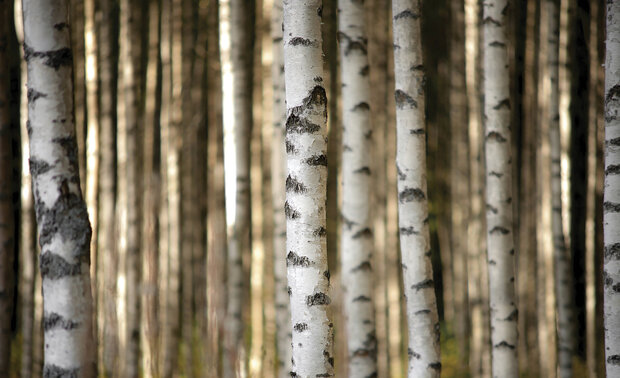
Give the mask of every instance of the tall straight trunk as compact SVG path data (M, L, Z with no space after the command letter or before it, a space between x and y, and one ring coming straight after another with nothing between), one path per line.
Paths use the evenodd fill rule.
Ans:
M396 166L398 174L398 204L400 243L404 290L409 339L408 344L408 377L420 376L439 377L441 370L439 342L439 324L431 260L430 236L428 226L428 202L426 172L426 143L425 90L424 86L425 72L422 53L420 20L421 14L420 2L416 0L394 0L392 7L393 22L396 118Z
M277 327L277 337L278 377L283 378L288 377L291 370L291 341L292 333L290 327L284 326L290 324L290 306L287 291L286 248L286 219L284 211L285 199L286 161L285 139L286 133L285 127L286 113L283 50L282 13L282 4L275 0L271 16L272 52L272 67L273 101L272 108L273 130L271 164L272 195L273 207L273 241L276 321Z
M0 61L4 63L0 67L0 371L9 372L11 357L11 321L13 310L13 267L15 240L14 235L15 227L14 222L13 195L14 186L13 173L13 127L9 97L10 93L9 50L9 27L12 23L11 16L12 5L11 1L5 0L0 3Z
M116 307L118 252L115 246L116 223L115 221L116 193L116 87L118 68L116 62L117 30L115 26L117 18L116 14L117 10L111 0L106 0L99 3L101 15L97 34L99 78L99 113L100 117L99 150L99 177L98 198L99 202L97 250L99 282L102 288L99 298L100 303L98 309L101 315L99 319L100 367L100 374L107 376L117 376L116 363L118 356L118 338L117 333L118 327Z
M290 0L284 0L283 13L284 58L287 112L286 129L287 168L285 214L287 218L287 271L293 331L292 340L292 369L289 375L302 377L317 376L332 376L334 370L332 355L333 326L328 317L328 308L331 301L329 294L329 274L326 249L326 219L327 147L326 139L327 99L323 85L321 20L322 0L313 0L303 3Z
M73 101L76 135L77 142L80 183L81 188L86 189L86 130L85 123L87 110L86 105L86 95L85 62L84 58L85 48L85 36L84 31L85 23L84 12L85 0L69 0L69 8L71 24L71 47L74 49L73 54Z
M149 1L148 14L148 54L146 74L144 129L143 170L144 196L142 200L142 242L143 252L142 257L143 277L142 281L143 289L141 297L141 339L140 343L142 347L141 362L141 369L145 377L157 377L157 345L159 333L159 313L157 304L158 292L159 243L157 230L160 199L160 163L158 151L159 140L158 136L159 120L159 98L161 94L159 49L161 20L161 9L159 0Z
M559 0L548 0L546 4L547 10L548 44L547 60L550 90L548 115L551 162L551 191L552 227L554 254L556 303L557 319L557 345L559 376L563 378L572 376L572 361L574 346L574 326L571 261L570 252L566 247L565 238L563 230L561 199L562 195L561 184L561 157L559 99L558 93L559 89Z
M375 327L373 269L372 259L374 243L371 207L372 193L371 186L373 174L371 170L372 156L372 133L373 129L370 118L370 89L367 35L364 4L349 0L339 0L338 35L341 65L342 97L343 112L342 117L343 132L342 139L342 214L343 224L341 236L341 271L348 356L348 374L352 377L366 377L377 373L377 347Z
M507 45L507 29L505 12L508 6L507 0L486 0L483 4L483 48L484 96L486 183L486 206L488 253L491 323L492 366L493 376L516 377L518 373L517 349L517 313L514 280L515 276L512 207L512 183L510 119L510 102Z
M24 50L28 68L29 129L30 143L30 162L41 251L40 267L41 271L44 303L45 361L43 376L74 376L88 377L95 376L94 351L92 345L92 301L89 272L90 262L89 247L91 232L87 210L80 190L76 140L72 109L72 51L70 45L68 2L61 0L38 4L27 0L23 2L24 26Z
M604 203L604 269L603 273L604 287L605 354L606 372L608 377L620 376L620 119L618 115L620 111L620 1L610 0L607 3L607 21L605 75L605 176Z
M249 285L245 278L244 261L249 261L251 244L250 239L251 216L250 179L250 136L252 124L252 101L253 21L254 1L231 0L220 3L220 15L223 32L229 39L221 39L222 49L223 96L225 143L231 147L225 149L226 199L228 232L227 271L227 308L224 341L224 377L230 377L239 369L244 370L243 314L244 306L248 296L247 289Z

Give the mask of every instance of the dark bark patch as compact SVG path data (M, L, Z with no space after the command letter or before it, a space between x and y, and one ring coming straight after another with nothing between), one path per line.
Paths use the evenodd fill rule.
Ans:
M419 233L417 230L416 232L413 226L409 226L411 227L401 227L399 230L401 235L407 235L405 236L414 235L418 235Z
M308 133L314 133L320 130L320 125L313 123L309 121L305 118L301 117L294 113L291 113L286 121L286 129L287 133L295 133L299 134Z
M615 283L617 284L612 285L611 290L615 293L620 293L620 283Z
M41 274L43 278L55 280L68 276L75 276L81 274L81 263L71 264L58 255L50 252L47 252L41 255L40 266Z
M76 328L80 326L80 323L69 320L54 312L49 315L44 316L43 320L43 324L44 332L56 328L61 328L65 330L71 330Z
M316 41L312 41L312 40L301 37L294 37L290 40L289 40L288 44L292 46L312 46L316 45Z
M328 373L319 373L321 374L316 374L315 377L329 377L333 376L332 374Z
M360 110L362 111L366 111L370 110L370 107L368 103L366 102L361 102L357 104L350 110L352 111L356 111Z
M492 172L489 172L489 176L493 176L494 177L499 178L503 177L503 173L498 172L494 171L490 171Z
M301 215L298 211L292 208L288 203L288 201L286 201L285 204L285 214L288 219L298 219Z
M504 143L508 140L505 137L498 132L494 131L490 131L486 136L486 141L492 141L500 143Z
M346 229L351 229L353 226L357 224L356 222L352 221L347 218L342 214L341 213L342 223L348 228Z
M606 141L606 146L620 146L620 137L618 137Z
M313 79L313 81L317 83L321 83L323 82L323 78L320 76L315 76Z
M507 228L499 226L494 226L489 232L489 234L498 234L505 235L509 233L511 232L507 229Z
M611 175L620 174L620 165L609 165L605 170L605 175Z
M352 237L352 239L367 238L372 237L373 235L373 233L371 229L369 228L365 228L355 233Z
M487 203L486 206L486 210L492 212L493 214L497 214L498 213L498 209L495 207Z
M620 365L620 355L612 355L607 358L607 363L611 364L612 365Z
M359 76L360 74L363 78L364 77L368 76L369 72L369 65L365 65L364 68L363 66L359 72Z
M60 31L63 29L68 27L68 24L65 22L60 22L62 23L57 23L52 26L57 30Z
M372 267L369 261L364 261L357 266L352 269L351 268L351 272L364 271L369 271L373 268Z
M44 64L57 70L63 66L71 66L73 61L72 58L72 53L70 48L62 48L57 50L43 51L36 51L24 43L24 57L27 62L32 58L39 58L43 59L43 64Z
M620 260L620 243L616 243L614 244L606 245L604 248L605 259L611 261Z
M291 141L286 140L285 142L286 152L290 154L294 154L298 152L296 148L293 143L289 142Z
M307 189L304 184L300 182L295 178L289 175L288 175L285 183L287 191L291 191L297 193L304 193L308 190Z
M397 172L399 180L405 180L406 178L406 176L404 172L402 171L401 170L399 166L397 164L396 169L397 167Z
M418 128L420 129L410 129L409 131L410 135L416 135L421 136L425 135L425 130L422 128Z
M307 306L324 305L328 305L331 303L331 299L324 293L315 293L314 295L308 296L306 298L306 302Z
M494 110L498 110L505 107L505 108L509 109L511 108L510 104L510 100L507 98L505 99L504 99L499 102L494 106L493 107Z
M33 103L34 102L38 99L47 97L47 94L45 94L41 92L36 91L35 89L29 88L28 87L27 94L27 99L29 103Z
M414 315L424 315L429 314L432 312L428 309L422 309L424 310L419 310L414 313Z
M369 167L365 166L353 171L353 173L355 173L364 174L370 176L371 172Z
M296 332L302 332L308 330L308 324L306 323L298 323L294 325L293 328Z
M31 175L35 178L41 174L43 174L49 171L52 167L46 162L42 160L39 160L35 158L29 158L29 163Z
M394 20L409 18L416 20L414 19L419 19L420 15L416 13L409 9L407 9L403 11L394 16Z
M408 359L411 360L412 358L419 359L421 358L421 355L417 353L410 348L408 348Z
M293 378L298 377L298 374L295 372L292 371L288 374ZM294 363L293 364L294 366Z
M603 203L603 206L604 212L620 212L620 204L618 203L616 203L608 202L607 201Z
M331 277L329 270L327 270L323 272L323 274L329 281L330 279L330 275Z
M620 84L616 84L611 88L607 91L607 93L605 97L605 104L607 105L610 101L615 100L620 100Z
M489 260L488 264L489 262L489 266L490 265L494 266L498 264L497 263L495 260Z
M506 321L516 321L518 318L518 309L516 309L512 311L507 317L502 320ZM514 278L513 279L514 281Z
M321 85L317 85L312 89L307 97L302 100L302 104L307 107L312 106L323 106L327 104L326 90Z
M507 348L508 349L514 350L515 348L515 346L505 341L501 341L500 343L494 345L493 347L497 349Z
M372 299L368 297L363 295L360 295L352 300L352 302L370 302L371 300Z
M405 188L404 190L399 193L399 199L401 203L416 201L421 201L425 199L425 194L421 189L417 188Z
M65 151L67 157L71 166L76 173L78 169L78 153L77 142L76 138L72 136L67 137L55 138L51 141L60 145ZM75 174L75 178L79 183L79 178ZM61 123L64 123L64 120L60 120Z
M310 260L305 256L300 256L297 254L291 251L287 254L287 266L297 266L308 267L310 264Z
M489 47L501 47L505 48L506 47L505 43L498 41L494 41L488 44Z
M310 158L306 159L306 163L311 166L323 166L327 167L327 157L323 154L319 155L311 156Z
M484 25L491 24L495 26L500 27L501 25L502 24L498 21L489 16L487 16L487 17L483 19L482 24Z
M360 51L363 55L367 54L367 39L363 38L360 38L356 40L349 37L346 33L339 31L337 34L337 39L340 44L345 44L345 48L344 55L347 56L354 50Z
M289 296L289 298L292 294L292 290L290 286L287 286L287 293Z
M71 369L67 369L51 364L45 364L43 368L43 378L78 378L80 369L78 368Z
M418 107L417 103L413 98L403 91L399 89L395 91L395 101L398 108L401 109L409 108L409 109Z
M433 362L428 364L428 368L436 371L439 372L441 371L441 368L442 366L440 362Z
M325 227L320 226L322 227L317 228L313 233L314 236L323 237L327 235L327 232L325 228Z
M420 64L416 65L414 65L410 67L410 71L414 72L418 71L420 72L424 72L425 68L424 69L424 65Z
M434 284L433 280L431 279L427 279L425 280L424 280L411 286L411 289L415 289L417 291L416 292L422 289L424 289L433 288Z

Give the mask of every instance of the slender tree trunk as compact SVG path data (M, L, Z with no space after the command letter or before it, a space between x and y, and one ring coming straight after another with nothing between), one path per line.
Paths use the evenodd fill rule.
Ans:
M11 359L11 320L13 312L13 266L15 242L14 234L15 234L13 199L14 182L13 177L13 127L9 97L10 93L9 50L9 27L12 23L11 16L12 5L11 1L5 0L0 2L0 62L4 62L0 66L0 371L9 372Z
M514 279L515 275L512 206L512 180L510 131L509 127L510 115L510 103L507 46L507 29L505 13L508 4L507 0L485 0L483 4L484 72L484 97L486 173L488 260L491 319L492 364L493 376L514 377L518 376L517 345L517 314Z
M275 302L277 334L278 377L283 378L288 377L291 370L291 359L292 355L291 342L292 333L290 327L282 326L291 324L289 298L287 292L286 246L286 219L284 211L285 200L286 160L285 138L286 134L285 126L286 114L284 72L282 18L282 3L275 1L273 7L271 16L272 52L272 60L273 104L272 108L273 130L271 164L273 215L274 222L273 233L274 272L275 288Z
M343 224L341 238L341 260L343 296L348 355L348 374L352 377L365 377L377 373L376 359L377 353L374 306L373 283L373 228L370 207L372 195L371 187L372 177L371 165L372 159L372 125L370 121L370 94L369 69L364 4L349 0L339 0L338 38L340 50L343 112L342 121L343 126L342 187L342 214Z
M86 95L85 62L84 58L85 48L85 38L84 0L69 0L69 8L71 24L71 46L73 50L73 102L78 153L78 159L81 188L86 189L86 130L85 123L87 110L86 105Z
M398 200L400 241L404 289L409 338L408 347L408 377L418 376L439 377L441 370L439 342L439 326L431 260L430 238L428 226L428 201L426 175L426 143L425 96L424 86L425 74L422 52L420 26L421 9L419 0L395 0L392 5L394 45L395 88L397 140L396 151L396 165L398 176Z
M332 344L333 329L327 314L331 300L329 296L329 275L326 250L326 186L327 182L326 131L327 101L323 85L321 19L322 4L321 0L314 0L303 3L290 0L285 0L283 9L284 21L284 56L287 112L286 131L287 168L285 213L287 218L287 270L291 311L291 323L293 327L292 344L293 355L291 376L307 377L319 375L333 376Z
M23 6L25 40L24 44L25 58L28 64L29 129L30 141L30 168L32 176L40 244L42 251L40 265L42 279L44 303L45 359L43 376L71 376L90 377L95 374L94 355L92 344L92 301L89 272L90 261L89 248L91 233L86 207L80 191L76 141L72 110L72 90L71 83L72 65L68 16L68 5L66 1L52 1L42 4L25 0Z
M604 269L603 273L604 283L605 354L606 372L608 377L620 376L620 119L618 115L620 111L620 1L610 0L607 4L607 22L605 76L605 141L606 145L605 164L604 216Z

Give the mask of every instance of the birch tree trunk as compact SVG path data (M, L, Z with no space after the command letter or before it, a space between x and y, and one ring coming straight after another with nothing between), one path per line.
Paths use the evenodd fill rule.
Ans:
M273 213L273 239L276 323L277 355L278 377L283 378L288 377L291 370L291 359L292 355L291 344L292 333L290 327L285 326L291 324L290 307L287 289L286 248L286 219L284 211L285 200L286 158L285 140L286 132L285 126L286 114L284 72L282 17L282 2L275 1L272 10L271 18L272 52L272 67L273 101L272 107L273 131L271 163Z
M606 148L605 159L604 213L603 217L604 225L604 269L603 273L604 287L605 356L607 377L620 376L620 119L619 115L620 109L620 1L614 0L607 0L607 20L605 78L605 144Z
M486 181L487 213L488 264L489 274L492 357L492 376L514 377L518 376L517 347L517 313L515 291L514 247L512 219L512 180L510 130L510 103L507 46L507 29L505 12L508 6L508 0L484 0L483 5L483 47L484 97Z
M553 246L554 250L555 280L557 320L557 349L559 377L572 377L572 360L574 349L574 334L575 319L573 311L573 303L572 266L570 252L566 246L562 220L561 158L559 96L559 0L549 0L546 2L547 18L548 48L547 61L550 90L548 119L549 123L549 135L551 166L551 198Z
M0 63L0 114L0 372L10 372L11 350L11 320L13 311L13 267L15 240L14 235L15 227L14 223L13 194L14 185L13 174L13 125L11 121L11 105L9 99L10 80L9 63L9 27L12 23L11 16L11 1L5 0L0 2Z
M375 326L372 255L373 251L373 228L370 208L372 197L371 185L372 181L372 127L370 119L370 92L367 35L365 21L364 4L356 1L346 0L339 0L338 23L339 27L338 36L341 63L342 99L343 112L342 119L343 130L342 139L342 207L341 262L343 295L348 357L348 373L350 377L367 377L377 373L377 344Z
M323 84L321 23L322 0L312 0L303 2L284 0L283 14L284 58L287 109L286 132L287 168L285 214L287 218L287 271L293 332L292 339L292 369L289 375L297 377L333 376L332 342L333 336L333 326L328 317L327 311L331 300L329 296L329 274L326 249L326 195L327 173L326 140L327 100Z
M68 2L63 0L58 0L41 3L35 1L25 0L23 6L25 40L24 49L28 70L30 162L41 251L40 267L41 271L44 302L45 362L42 376L69 376L90 377L95 375L94 352L92 345L92 303L89 270L90 261L89 248L91 233L86 207L80 191L76 141L72 110L72 57L68 19Z
M420 21L421 13L420 0L394 0L392 7L394 46L395 93L397 142L396 147L396 164L398 176L398 203L401 255L409 339L408 344L408 377L439 377L441 370L439 343L439 325L431 261L430 238L428 226L428 201L426 175L426 142L425 95L424 89L425 71L422 54Z

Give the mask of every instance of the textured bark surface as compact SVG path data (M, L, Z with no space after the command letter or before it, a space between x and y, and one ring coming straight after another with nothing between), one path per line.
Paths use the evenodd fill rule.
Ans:
M11 352L11 320L13 311L13 267L15 240L14 234L13 183L13 126L10 113L11 109L9 98L10 80L9 63L9 27L12 23L11 16L12 5L9 0L0 1L0 62L4 62L0 66L0 371L8 372L10 368Z
M603 273L604 289L605 352L606 372L608 377L620 376L620 114L620 1L610 0L607 3L607 16L606 23L607 29L606 42L605 81L605 182L603 210L604 234L604 269Z
M547 69L548 69L550 90L548 119L549 125L549 137L551 160L551 215L554 256L557 323L557 354L559 377L571 377L573 373L572 368L572 359L574 351L574 335L575 325L571 263L570 251L566 246L562 220L561 158L559 95L559 36L560 0L546 0L548 38Z
M293 332L292 339L293 355L291 377L333 376L332 340L333 336L333 326L326 314L331 300L329 296L329 272L327 264L326 243L326 194L327 172L326 142L327 100L323 84L321 20L322 2L318 0L303 2L284 0L284 55L287 113L286 130L287 169L285 214L287 218L287 271Z
M68 4L65 0L42 3L23 1L25 39L24 50L28 68L29 131L30 141L30 168L33 179L33 186L41 252L40 264L44 302L43 326L45 341L45 361L42 376L71 376L90 377L95 375L94 350L92 346L92 301L89 272L90 262L89 247L91 231L85 204L80 191L76 141L72 110L72 55L68 19Z
M426 175L426 144L425 97L424 87L425 73L422 52L420 26L421 9L419 0L394 0L392 7L394 46L394 53L396 120L396 164L398 176L398 203L401 256L409 340L408 345L408 376L440 377L441 369L439 343L439 326L431 260L430 238L428 226L428 201Z
M484 95L486 182L486 208L489 274L492 360L492 368L493 376L514 377L518 376L517 347L517 323L518 313L516 308L513 228L512 209L512 184L510 118L510 103L507 46L507 24L506 12L508 5L507 0L484 0L483 5L483 49Z
M371 213L372 189L372 126L370 116L370 90L367 34L364 9L364 4L356 1L340 0L338 18L339 31L338 35L341 65L342 97L342 200L341 267L346 334L346 342L348 353L348 376L353 377L367 377L377 373L377 344L375 327L373 269L373 248L374 239Z
M290 327L290 306L287 288L286 249L286 219L284 211L285 200L286 160L285 138L286 134L285 124L286 118L283 47L282 14L283 10L281 2L274 2L271 17L272 53L273 60L272 65L273 100L272 108L273 132L271 158L272 193L273 209L273 242L275 293L276 329L277 356L278 360L277 365L278 376L282 378L290 377L292 352L291 345L292 331Z

